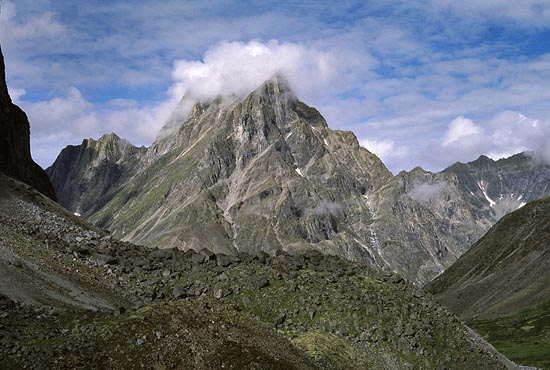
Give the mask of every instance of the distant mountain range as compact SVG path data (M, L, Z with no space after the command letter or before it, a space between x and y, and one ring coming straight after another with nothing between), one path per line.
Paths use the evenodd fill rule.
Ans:
M204 248L230 254L240 251L254 253L315 249L356 261L367 261L381 268L395 271L413 282L424 284L445 270L503 215L534 199L550 195L550 166L536 160L526 152L496 162L484 156L471 163L458 163L439 173L432 173L419 168L393 176L378 157L361 147L352 132L331 130L317 110L298 101L283 76L276 76L245 97L225 97L196 105L186 119L173 118L164 132L149 148L134 146L114 134L108 134L97 140L87 139L80 145L66 147L47 171L62 205L97 225L110 230L118 237L139 244L197 250Z

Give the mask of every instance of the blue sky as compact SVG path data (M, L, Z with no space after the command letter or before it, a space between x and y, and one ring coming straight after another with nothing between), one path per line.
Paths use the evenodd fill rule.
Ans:
M259 2L249 1L93 1L3 0L0 18L0 40L6 60L8 85L13 98L28 113L31 123L33 156L44 167L50 164L64 146L113 131L137 144L149 145L185 92L206 100L219 93L247 93L276 69L286 74L299 98L319 109L333 129L353 130L363 145L380 156L393 172L418 166L437 171L454 162L472 160L483 154L496 158L531 149L550 161L550 1L542 0L386 1L343 1L331 3L296 1Z

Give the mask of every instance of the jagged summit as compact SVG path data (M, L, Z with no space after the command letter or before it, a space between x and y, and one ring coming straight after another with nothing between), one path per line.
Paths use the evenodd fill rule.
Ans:
M102 135L97 141L100 142L116 142L122 140L118 135L113 132L111 133L107 133Z
M255 92L263 94L270 96L286 96L293 100L297 99L294 93L288 80L283 74L279 72L274 75L269 79L264 82Z
M7 88L5 72L5 66L2 51L0 45L0 108L4 111L9 108L12 102Z

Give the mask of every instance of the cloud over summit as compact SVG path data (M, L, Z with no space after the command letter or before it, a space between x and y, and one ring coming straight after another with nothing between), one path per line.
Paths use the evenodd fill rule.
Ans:
M175 94L182 96L188 94L200 100L209 100L221 95L242 95L247 94L254 90L277 73L283 74L288 80L294 90L300 98L305 99L316 95L320 89L325 89L332 85L337 85L341 75L340 64L335 56L328 52L324 52L299 44L272 40L267 42L256 41L244 42L222 42L207 50L201 60L178 60L174 62L173 78L176 82L173 88Z

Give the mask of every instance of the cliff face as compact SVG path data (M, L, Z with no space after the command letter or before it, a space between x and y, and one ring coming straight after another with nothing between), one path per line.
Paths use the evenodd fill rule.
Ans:
M24 182L38 190L49 197L55 200L55 193L47 175L42 168L35 163L32 159L30 151L30 126L26 115L19 107L12 103L6 84L4 59L0 49L0 130L2 134L0 136L0 171L6 174Z
M57 193L59 203L68 209L85 217L91 216L95 212L104 204L101 200L112 190L129 179L134 173L141 157L147 150L143 147L139 148L112 133L103 135L99 140L87 139L83 140L82 144L77 146L68 146L61 152L53 165L46 170L51 179Z

